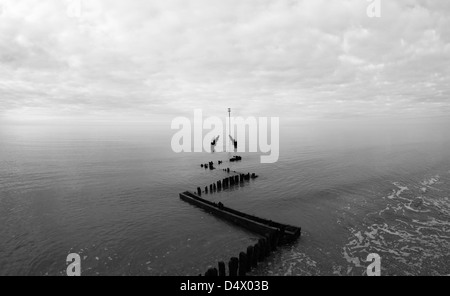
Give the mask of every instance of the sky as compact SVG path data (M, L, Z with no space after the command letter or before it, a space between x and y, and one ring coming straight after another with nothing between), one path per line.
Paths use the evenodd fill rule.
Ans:
M226 116L227 107L232 107L238 116L270 116L288 120L314 119L450 117L450 0L381 0L381 17L370 18L366 12L370 2L362 0L152 0L0 0L0 120L7 121L140 121L169 121L178 116L193 116L193 109L202 109L205 116Z

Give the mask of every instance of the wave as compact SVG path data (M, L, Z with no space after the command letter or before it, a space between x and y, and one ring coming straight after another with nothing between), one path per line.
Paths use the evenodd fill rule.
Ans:
M450 204L445 192L449 192L439 188L431 193L422 190L423 186L447 186L438 174L430 178L426 178L418 184L403 184L398 181L391 184L397 188L392 189L392 193L386 196L382 196L382 200L386 201L385 206L376 212L369 214L364 221L365 228L349 228L350 234L347 244L342 248L342 255L348 264L346 272L342 273L345 268L340 268L340 274L351 275L356 274L365 275L365 266L360 262L370 253L378 253L382 258L382 270L389 275L445 275L449 273L450 259L449 255L450 245Z

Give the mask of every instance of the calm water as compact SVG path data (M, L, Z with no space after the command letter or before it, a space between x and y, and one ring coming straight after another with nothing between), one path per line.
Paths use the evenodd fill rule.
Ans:
M228 153L206 154L174 154L169 146L173 132L165 126L157 130L149 126L78 126L32 126L0 125L0 275L65 275L67 254L75 252L81 254L83 275L195 275L205 272L208 266L236 255L257 239L254 235L231 226L179 200L178 193L209 184L225 177L221 169L211 172L200 169L200 163L227 159ZM260 216L303 227L303 235L299 241L274 254L253 273L263 275L363 275L368 264L364 261L369 253L376 252L382 257L382 275L450 275L450 133L446 123L412 120L382 125L327 122L283 125L281 133L281 153L279 163L261 166L258 154L242 154L244 162L222 165L233 170L258 173L261 177L244 186L213 195L208 198Z

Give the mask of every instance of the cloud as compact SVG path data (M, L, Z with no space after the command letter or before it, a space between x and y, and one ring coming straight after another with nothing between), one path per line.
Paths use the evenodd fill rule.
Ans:
M205 114L217 115L228 107L237 108L242 115L268 115L289 118L341 118L366 116L441 115L449 110L450 78L450 4L445 1L422 1L418 0L382 1L381 18L369 18L366 13L368 2L356 0L327 1L323 0L288 1L258 0L239 1L201 0L128 1L112 0L0 0L0 117L12 119L61 118L121 119L150 118L169 120L176 116L190 114L194 108L203 108Z

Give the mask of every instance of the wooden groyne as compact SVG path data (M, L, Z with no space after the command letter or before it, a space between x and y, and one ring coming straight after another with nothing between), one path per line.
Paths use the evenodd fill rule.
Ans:
M251 215L226 207L221 203L214 203L204 199L191 192L187 191L180 194L180 198L185 201L201 208L217 217L230 222L245 229L263 236L275 234L280 244L290 243L300 237L301 232L301 228L276 222Z
M204 187L198 187L195 193L188 191L180 193L180 198L185 201L202 209L216 217L252 232L260 236L260 238L256 244L249 246L236 257L232 257L227 264L221 261L216 267L210 267L204 276L244 276L254 268L261 262L281 245L291 243L300 237L301 233L301 228L281 223L251 215L229 208L220 202L215 203L202 198L202 194L206 195L231 189L236 186L242 186L251 180L259 177L254 173L242 173L230 170L230 168L223 168L224 173L228 173L228 177ZM215 170L214 163L212 161L199 166L206 169ZM229 159L230 163L243 160L241 156L235 156ZM217 164L220 166L224 162L219 160Z
M258 263L264 260L273 251L280 245L292 242L299 238L301 234L301 228L276 222L244 213L224 206L222 203L216 203L203 199L198 195L188 191L180 193L180 199L201 208L219 218L232 223L236 225L261 236L256 244L248 247L245 251L240 253L238 257L232 257L228 263L228 276L245 276L252 268L256 267ZM226 276L226 266L224 262L218 262L218 268L210 268L205 274L205 276Z
M255 173L249 174L251 173L244 174L239 172L239 175L233 175L206 186L203 191L201 187L197 187L196 193L199 197L203 193L207 194L210 193L219 192L244 183L244 182L252 180L259 177ZM224 172L236 174L238 173L236 171L232 171L232 173L229 168L227 169L223 169Z

